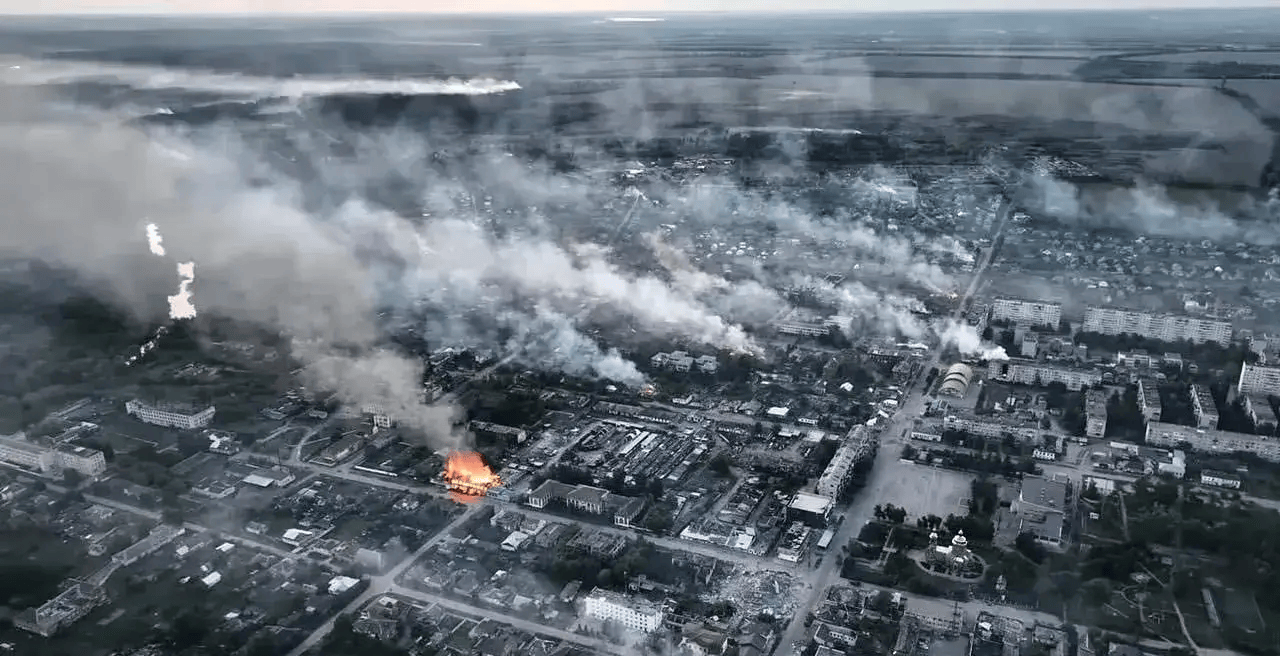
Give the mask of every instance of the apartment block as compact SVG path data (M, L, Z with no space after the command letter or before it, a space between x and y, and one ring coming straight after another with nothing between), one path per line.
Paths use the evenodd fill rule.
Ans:
M1023 441L1033 441L1042 433L1038 421L1023 421L1011 417L993 416L959 415L949 415L944 418L943 426L945 430L961 431L973 435L995 439L1003 439L1007 434Z
M1139 379L1137 383L1137 402L1146 422L1159 422L1162 417L1162 405L1157 384L1151 380Z
M1005 297L994 299L992 306L992 320L1005 321L1031 326L1047 325L1057 328L1061 319L1061 304Z
M1083 331L1110 335L1133 334L1146 338L1172 342L1173 341L1188 340L1194 343L1214 342L1225 346L1230 343L1232 335L1232 324L1228 321L1169 314L1164 314L1095 306L1087 309L1082 327Z
M1237 386L1238 392L1243 395L1272 396L1280 396L1280 367L1272 367L1242 363L1241 371Z
M874 435L863 426L857 426L847 434L843 444L837 449L836 453L818 480L815 490L817 494L833 500L838 500L851 480L854 469L858 463L874 456L878 447L878 442Z
M1179 448L1183 445L1200 452L1228 454L1238 452L1251 453L1263 459L1273 462L1280 462L1280 440L1272 438L1220 430L1206 429L1156 422L1149 422L1146 432L1146 445L1170 448Z
M1097 384L1103 380L1100 372L1022 360L1011 360L993 364L991 378L1005 382L1029 385L1046 386L1055 382L1063 383L1069 390L1077 390Z
M1215 400L1208 389L1202 385L1197 384L1191 386L1190 393L1193 411L1198 427L1202 428L1217 429L1219 420L1219 415Z
M1091 390L1087 393L1085 403L1086 425L1086 437L1097 439L1104 437L1108 416L1106 394L1099 390Z

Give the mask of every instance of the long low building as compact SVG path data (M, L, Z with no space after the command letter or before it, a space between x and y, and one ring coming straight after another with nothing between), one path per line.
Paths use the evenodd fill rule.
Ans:
M96 476L106 470L105 457L101 451L81 446L68 445L52 448L27 441L24 435L20 433L12 436L0 436L0 460L45 474L57 474L69 468L87 476Z
M1028 385L1046 386L1056 382L1064 384L1069 390L1079 390L1102 382L1102 375L1100 371L1039 363L1025 360L1012 360L1004 362L994 363L990 366L992 378L1004 382Z
M1146 338L1170 342L1187 340L1197 343L1214 342L1225 346L1229 344L1232 336L1232 324L1228 321L1105 307L1089 307L1086 312L1081 331L1110 335L1133 334Z
M146 423L162 426L189 430L206 427L212 421L217 409L212 405L201 408L182 404L164 403L147 403L134 399L126 402L125 407L127 414L131 415Z
M1011 435L1015 438L1024 441L1034 441L1039 437L1042 431L1038 422L1032 421L1023 421L1013 418L996 415L987 416L965 415L949 415L944 419L943 426L945 430L960 431L982 437L998 439L1003 439L1005 435Z
M1177 448L1184 444L1194 450L1209 453L1231 453L1240 452L1251 453L1263 459L1273 462L1280 462L1280 440L1273 438L1235 432L1200 428L1151 421L1147 426L1145 442L1149 446L1156 446Z

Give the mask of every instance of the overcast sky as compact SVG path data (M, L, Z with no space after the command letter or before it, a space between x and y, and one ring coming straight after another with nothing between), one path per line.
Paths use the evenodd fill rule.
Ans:
M0 14L107 13L136 13L157 14L286 12L290 13L333 12L446 12L450 13L561 12L784 11L944 11L989 10L1024 11L1038 9L1137 9L1211 7L1276 7L1276 0L0 0Z

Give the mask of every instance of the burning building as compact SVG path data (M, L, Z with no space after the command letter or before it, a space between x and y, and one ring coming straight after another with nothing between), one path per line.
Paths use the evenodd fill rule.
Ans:
M449 490L464 497L481 497L486 495L489 490L501 485L501 479L485 462L479 453L468 451L454 451L449 454L446 462L443 478Z

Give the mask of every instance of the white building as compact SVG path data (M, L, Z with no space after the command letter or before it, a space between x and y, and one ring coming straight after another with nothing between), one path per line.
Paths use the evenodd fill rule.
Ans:
M207 426L215 415L215 407L211 405L202 409L174 404L146 404L137 400L128 400L125 405L126 412L144 422L150 424L190 430Z
M1164 314L1094 306L1087 309L1082 327L1083 331L1109 335L1132 334L1147 338L1170 342L1184 340L1196 343L1215 342L1225 346L1231 342L1232 326L1228 321L1199 318L1182 315Z
M1063 383L1069 390L1077 390L1098 384L1102 381L1101 373L1095 370L1085 370L1021 360L1011 360L1005 362L993 363L990 369L994 371L992 377L1000 381L1018 384L1044 386L1057 382Z
M1212 453L1223 453L1246 452L1272 462L1280 462L1280 440L1271 438L1227 431L1197 428L1151 421L1147 426L1145 443L1150 446L1177 448L1184 444L1197 451Z
M1045 325L1057 328L1061 319L1061 304L1004 297L995 299L992 305L992 319L999 321L1007 321L1020 324L1036 326Z
M57 458L51 451L39 445L26 441L24 434L19 433L14 435L0 437L0 460L39 472L50 471L55 465Z
M656 631L661 627L665 614L660 608L646 601L632 598L613 592L596 588L592 590L582 601L582 611L584 616L607 622L611 622L636 632L649 633Z
M1242 364L1241 371L1237 386L1238 391L1245 395L1255 395L1264 397L1272 395L1280 396L1280 367L1269 367L1257 365Z
M1239 477L1233 474L1212 470L1202 470L1200 478L1201 484L1234 489L1239 489L1241 486L1241 481Z
M45 474L57 474L66 469L71 469L91 477L101 474L106 468L105 456L100 451L81 446L65 446L54 449L30 442L21 433L14 436L0 437L0 460Z

